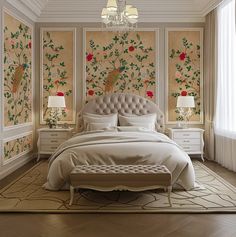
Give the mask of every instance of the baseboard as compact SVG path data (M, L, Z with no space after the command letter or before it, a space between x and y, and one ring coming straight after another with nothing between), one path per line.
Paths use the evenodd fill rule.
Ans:
M34 154L28 154L23 156L18 159L17 159L10 163L5 165L5 166L0 167L0 180L4 178L27 163L33 159L36 159L36 154L32 153Z

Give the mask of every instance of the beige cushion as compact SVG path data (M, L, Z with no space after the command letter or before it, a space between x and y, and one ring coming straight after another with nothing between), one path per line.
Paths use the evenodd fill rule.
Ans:
M100 115L94 114L86 113L83 115L84 127L86 131L88 131L106 128L108 128L112 126L117 126L118 116L117 114L104 115Z
M118 116L119 120L120 127L121 126L138 126L147 128L151 130L155 130L155 124L157 115L155 114L148 114L144 115L137 116L133 115L127 116L120 115Z

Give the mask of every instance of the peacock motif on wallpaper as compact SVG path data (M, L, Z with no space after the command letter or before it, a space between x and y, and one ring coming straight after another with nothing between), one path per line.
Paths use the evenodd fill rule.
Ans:
M26 25L17 19L10 15L4 12L4 61L4 126L7 127L31 122L32 120L32 52L32 30L30 26Z
M14 72L12 83L13 81L12 86L12 91L13 93L17 93L18 90L20 86L20 84L23 78L25 71L26 68L28 68L28 66L25 62L24 64L20 65L17 66L15 70L15 74Z
M125 69L125 67L123 66L121 67L120 67L111 71L110 73L109 71L107 78L105 80L105 93L109 92L113 92L113 91L115 84L119 78L121 74Z
M155 50L156 40L155 31L120 32L112 32L86 31L86 38L86 102L96 96L100 96L109 93L123 92L137 94L145 97L156 102L156 92L157 88L156 79L156 48Z

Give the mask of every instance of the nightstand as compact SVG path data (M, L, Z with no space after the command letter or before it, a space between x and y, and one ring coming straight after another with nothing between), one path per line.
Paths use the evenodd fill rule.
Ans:
M181 129L169 128L169 137L173 140L179 145L190 155L198 155L198 153L201 157L202 161L204 161L203 155L204 153L203 149L204 145L204 141L203 136L204 130L199 128L191 128Z
M51 154L57 149L60 144L72 137L72 134L73 128L65 128L67 129L61 128L52 129L48 128L41 128L39 129L38 130L38 140L37 144L38 150L38 156L37 161L39 161L41 153L42 154Z

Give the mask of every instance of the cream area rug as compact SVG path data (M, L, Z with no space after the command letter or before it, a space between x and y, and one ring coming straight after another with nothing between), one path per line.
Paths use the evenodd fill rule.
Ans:
M236 188L227 182L200 162L195 161L194 166L196 174L197 182L201 188L189 191L185 191L176 189L171 193L172 207L169 206L167 195L163 190L157 190L142 192L115 191L111 192L100 192L88 190L78 190L75 196L73 205L69 206L70 195L69 191L48 191L42 188L46 180L48 164L45 160L36 165L19 178L0 191L0 212L32 212L61 213L96 213L100 212L127 213L127 212L134 213L196 213L227 212L231 213L236 212Z

